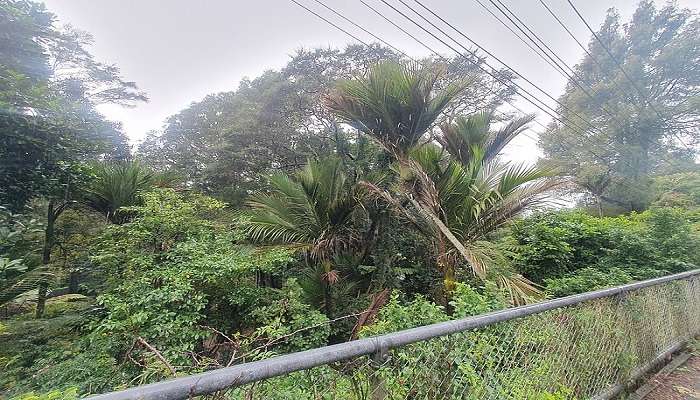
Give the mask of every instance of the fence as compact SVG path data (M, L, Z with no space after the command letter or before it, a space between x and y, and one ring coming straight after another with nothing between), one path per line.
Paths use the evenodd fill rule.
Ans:
M628 383L639 378L662 362L700 332L700 269L661 278L427 326L286 355L92 397L103 400L142 399L184 399L199 395L216 393L219 398L246 399L369 399L455 399L542 400L609 399L622 393Z

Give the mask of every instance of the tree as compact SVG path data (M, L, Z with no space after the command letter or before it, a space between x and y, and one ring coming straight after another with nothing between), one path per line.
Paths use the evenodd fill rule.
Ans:
M492 128L495 121L493 112L483 112L466 117L457 117L455 122L440 125L441 132L437 139L442 147L424 146L416 150L413 156L434 183L439 203L436 213L468 252L461 256L440 233L436 232L440 250L438 265L443 273L447 290L452 291L456 282L456 270L465 256L473 274L484 280L495 280L510 292L511 301L517 303L537 296L538 291L530 282L513 271L501 250L485 239L505 224L529 209L546 201L547 192L559 184L558 180L550 178L552 171L534 166L501 162L498 157L505 146L527 128L534 116L530 115L508 121L499 129Z
M74 202L73 193L83 177L83 164L90 159L128 156L127 141L118 124L106 120L95 108L99 104L111 103L128 105L147 100L134 83L123 80L115 66L98 63L85 48L92 40L87 34L68 27L61 29L54 27L55 17L42 6L31 1L11 1L0 3L0 35L8 39L0 47L0 126L2 133L0 148L3 162L0 166L0 203L9 205L15 211L20 211L31 198L42 197L47 199L46 225L43 254L43 265L51 264L51 252L55 243L55 223L65 209ZM49 282L42 281L39 286L37 316L41 316Z
M210 95L169 118L162 132L155 132L139 147L139 158L155 169L173 169L185 176L192 186L222 198L234 205L240 204L247 195L265 187L265 176L278 172L291 173L303 165L308 158L319 158L334 152L346 165L357 164L349 148L359 144L360 133L339 122L338 118L323 105L321 100L324 94L333 89L337 81L365 74L378 61L400 60L401 56L387 48L374 44L370 46L350 45L341 50L330 48L304 49L297 51L280 71L268 71L253 80L243 79L237 90ZM471 75L479 83L465 89L464 93L441 115L441 119L460 113L498 104L513 94L509 88L499 83L462 58L433 61L443 65L446 71L435 84L437 88L449 86L451 82ZM374 160L363 164L363 170L386 165L376 149L365 148ZM484 60L470 60L477 64Z
M372 137L395 158L400 175L399 192L428 225L424 231L436 239L438 246L438 266L444 276L444 292L447 299L454 289L456 257L468 263L477 276L486 279L487 253L478 249L479 240L539 199L539 194L552 185L540 183L531 187L522 186L544 176L540 169L516 166L499 170L495 161L497 155L506 144L521 131L531 117L514 121L501 130L492 133L489 129L491 114L485 114L467 119L458 119L454 126L447 122L441 125L442 135L439 140L451 158L445 157L440 148L423 142L427 133L450 103L468 86L466 82L451 85L440 91L436 91L436 84L444 72L439 66L404 65L388 62L377 65L364 77L339 83L336 91L326 97L326 105L342 120ZM503 279L513 288L513 298L523 298L519 294L532 293L532 288L522 284L513 285L514 280ZM397 208L405 211L401 201L385 192L384 196Z
M668 175L657 176L654 180L654 201L651 206L670 207L677 207L690 210L696 210L700 205L700 168L687 172Z
M124 162L102 163L96 165L93 170L95 176L85 190L84 201L88 206L104 215L111 223L118 224L128 221L130 214L120 208L140 204L140 194L145 191L154 187L155 175L148 169L139 163L133 162Z
M689 10L680 9L672 2L657 10L652 1L644 0L639 5L631 21L621 26L619 15L612 8L597 34L603 44L592 38L585 56L575 68L575 76L588 94L573 82L569 82L565 94L558 100L567 107L559 110L564 120L573 121L568 127L555 122L541 135L540 143L548 161L560 165L565 174L573 177L581 189L590 195L600 212L640 210L646 208L651 201L649 189L653 175L680 172L693 167L695 147L700 139L700 109L697 104L700 93L700 48L696 45L700 29L700 20ZM583 125L579 116L596 126L583 132L572 128L572 124Z
M352 230L351 219L359 203L358 189L349 185L340 160L336 158L329 158L319 161L311 161L293 176L278 174L270 176L271 192L253 195L246 204L251 208L244 223L246 231L252 240L265 243L282 244L304 251L312 261L321 267L324 272L321 276L324 292L324 308L327 316L331 316L333 312L331 288L340 278L338 271L334 269L333 259L344 251L352 247L355 240Z

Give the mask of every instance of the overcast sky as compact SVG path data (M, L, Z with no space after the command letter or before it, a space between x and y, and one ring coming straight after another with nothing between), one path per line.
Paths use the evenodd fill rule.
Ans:
M95 40L92 52L101 61L118 65L125 79L134 81L150 96L150 102L130 109L104 105L101 110L108 118L122 122L126 133L135 144L150 130L161 128L164 119L210 93L234 90L243 77L255 78L265 70L282 68L296 48L324 46L342 47L354 40L287 0L45 0L46 7L58 16L60 23L69 23L92 34ZM556 97L563 91L565 80L485 11L475 0L422 0L425 4L522 74ZM570 65L574 65L584 53L536 0L502 0ZM323 0L331 6L413 57L428 55L428 51L383 20L357 0ZM607 7L618 8L624 20L629 20L638 0L572 0L586 19L596 28L602 23ZM587 43L590 35L565 0L545 0L582 42ZM444 55L452 55L450 50L392 11L378 0L365 0ZM538 155L533 141L523 137L508 150L514 159L531 160ZM372 38L336 17L312 0L298 0L367 41ZM700 0L678 0L680 6L698 9ZM387 0L399 7L398 0Z

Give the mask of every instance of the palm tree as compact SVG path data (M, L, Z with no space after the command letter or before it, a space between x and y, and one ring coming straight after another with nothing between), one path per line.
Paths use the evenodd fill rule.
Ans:
M539 182L546 172L533 168L503 165L497 162L497 156L506 144L520 133L533 117L526 117L513 121L500 130L490 131L492 113L481 114L468 118L458 118L455 123L442 125L441 148L421 141L443 111L468 83L461 82L436 94L435 85L444 70L412 64L406 65L388 62L379 64L370 70L366 77L341 82L333 93L326 97L325 104L343 121L371 136L396 158L401 178L400 191L417 212L430 226L429 234L436 238L439 248L438 266L443 273L445 294L448 299L455 282L455 267L459 261L466 261L476 276L487 279L487 268L496 266L503 257L484 241L485 236L539 200L542 192L552 186L551 181ZM520 278L505 271L497 277L499 282L510 289L513 301L521 301L522 297L534 293L536 289ZM401 210L401 203L383 192L382 196Z
M120 208L138 205L140 201L140 194L156 186L156 175L152 171L136 161L114 162L97 164L94 168L95 180L85 189L84 200L88 206L101 213L111 222L115 224L120 224L128 221L130 217L129 213Z
M324 293L324 308L329 317L332 312L331 287L340 278L333 265L334 257L351 246L356 240L354 233L351 229L351 219L360 200L357 191L348 185L346 175L343 171L342 163L337 158L328 158L320 161L311 161L294 175L277 174L270 177L271 192L253 195L247 204L251 209L244 220L244 228L251 239L258 242L287 245L305 252L314 263L321 267L322 271L320 275Z
M499 129L490 128L494 121L492 112L486 112L466 117L459 117L452 123L440 125L441 134L436 138L442 146L424 146L414 151L412 155L434 184L439 202L438 212L441 219L466 250L466 254L461 254L454 248L449 248L449 242L438 233L438 242L442 250L438 263L445 277L446 291L453 288L457 267L464 257L475 275L483 279L493 278L509 291L512 302L518 303L539 293L532 283L505 268L507 262L499 250L484 238L529 208L541 204L547 200L546 192L559 184L558 180L552 178L553 171L533 166L504 163L499 160L498 155L506 145L527 127L534 117L530 115L512 120Z
M451 101L465 89L466 82L449 86L440 93L436 93L436 86L445 70L425 66L415 63L405 65L393 62L382 62L370 69L366 77L358 79L341 81L334 92L325 97L324 104L343 121L371 136L400 162L408 162L408 152L417 145Z

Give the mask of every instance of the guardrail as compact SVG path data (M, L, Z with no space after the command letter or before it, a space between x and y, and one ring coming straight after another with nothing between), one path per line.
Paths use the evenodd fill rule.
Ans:
M90 397L95 400L151 399L170 400L222 392L225 398L248 399L454 399L523 399L527 400L610 399L622 393L629 384L660 364L689 340L700 333L700 269L664 277L475 316L309 350Z

